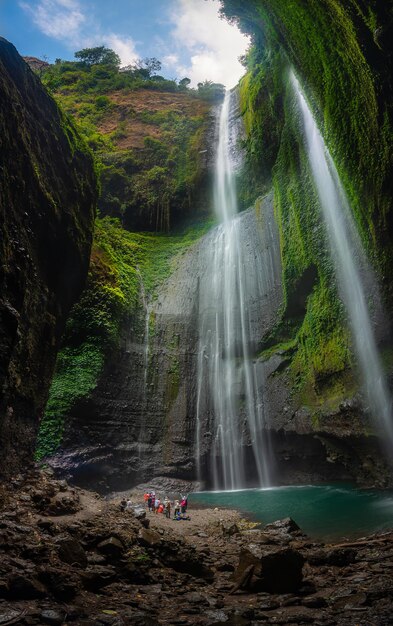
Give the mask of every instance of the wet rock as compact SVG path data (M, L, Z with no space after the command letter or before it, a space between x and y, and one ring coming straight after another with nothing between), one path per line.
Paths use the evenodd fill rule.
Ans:
M44 624L49 624L53 626L59 626L64 623L65 617L65 613L56 610L52 610L48 609L49 610L43 610L40 615L40 618Z
M56 540L59 558L64 562L72 565L84 568L87 566L87 558L84 550L80 542L75 539L71 537L58 537Z
M277 531L290 534L300 530L300 528L292 518L288 517L281 520L278 520L265 526L265 530L270 530Z

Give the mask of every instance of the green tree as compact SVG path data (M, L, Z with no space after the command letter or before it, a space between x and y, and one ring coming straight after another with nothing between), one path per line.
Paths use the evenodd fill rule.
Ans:
M201 82L197 84L198 90L198 95L202 98L209 101L213 102L223 100L225 93L225 85L218 83L214 83L211 81L205 80L203 83Z
M190 84L191 82L191 80L187 77L185 77L179 81L179 86L182 90L186 90Z
M92 48L86 48L79 51L75 52L74 56L82 62L89 66L93 65L104 64L119 67L121 62L120 58L115 51L104 46L100 46Z

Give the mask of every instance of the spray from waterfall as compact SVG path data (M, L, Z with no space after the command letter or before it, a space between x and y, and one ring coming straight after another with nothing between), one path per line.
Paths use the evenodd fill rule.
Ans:
M257 476L255 481L261 485L269 485L269 465L263 429L264 425L263 404L259 394L255 368L252 361L251 346L252 342L248 303L258 292L258 260L255 267L246 267L244 259L244 240L237 203L235 179L231 155L231 150L236 142L231 136L234 126L230 126L231 108L231 92L227 92L222 106L219 125L219 134L215 173L214 204L217 217L220 223L211 234L211 240L207 252L207 263L210 270L210 280L200 287L200 315L196 431L196 456L198 465L202 449L202 429L201 424L202 404L206 394L211 398L210 410L213 415L211 461L213 484L215 488L233 489L246 486L254 477L246 476L244 453L246 444L252 449Z
M291 80L300 108L304 123L304 131L311 169L328 233L330 245L342 298L347 310L357 357L371 411L379 426L383 440L389 449L393 451L393 434L392 401L387 386L374 335L360 268L356 260L356 249L359 245L356 235L356 230L351 213L350 207L336 168L317 126L296 76L291 71Z

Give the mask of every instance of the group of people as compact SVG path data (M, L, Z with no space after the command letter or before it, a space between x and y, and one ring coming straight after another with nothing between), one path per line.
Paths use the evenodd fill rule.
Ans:
M161 501L158 495L156 495L154 491L149 491L144 493L144 499L145 505L149 511L158 514L164 514L166 518L170 519L172 508L173 510L173 520L179 520L190 519L187 515L188 499L188 495L180 495L180 499L175 500L173 504L167 496Z

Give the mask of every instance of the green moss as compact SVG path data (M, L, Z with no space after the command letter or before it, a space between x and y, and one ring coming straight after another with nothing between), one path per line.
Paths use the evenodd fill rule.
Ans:
M68 320L62 348L58 356L56 369L45 414L41 424L36 454L38 460L55 451L62 442L65 417L70 414L75 403L83 398L87 398L97 385L107 357L118 344L123 323L131 316L135 314L140 306L141 281L148 299L154 298L157 287L170 275L176 265L177 257L199 239L211 227L211 221L200 222L175 235L144 233L132 233L125 230L118 219L106 217L97 220L87 285L79 301L74 307ZM169 345L170 361L167 396L168 406L176 399L180 383L180 364L178 356L178 338L176 334ZM149 342L155 336L155 315L152 310L149 317ZM149 381L154 383L155 371L153 362L149 362Z
M325 3L297 0L285 3L280 0L222 0L223 10L227 17L238 22L242 29L254 38L247 60L247 73L240 83L240 99L246 134L247 163L246 176L249 193L256 195L263 185L273 184L276 219L279 227L283 273L284 305L275 327L269 337L264 340L262 357L266 358L288 346L285 356L289 362L294 385L307 405L324 403L329 394L336 399L342 397L344 387L353 388L353 380L348 374L352 360L348 329L337 290L319 205L305 150L299 113L288 79L288 67L294 67L306 92L310 104L337 167L350 201L358 227L369 254L383 277L393 257L391 240L386 235L392 185L389 173L391 169L391 127L386 98L379 96L390 82L375 34L383 22L384 11L376 2L366 3L355 0L329 0Z

